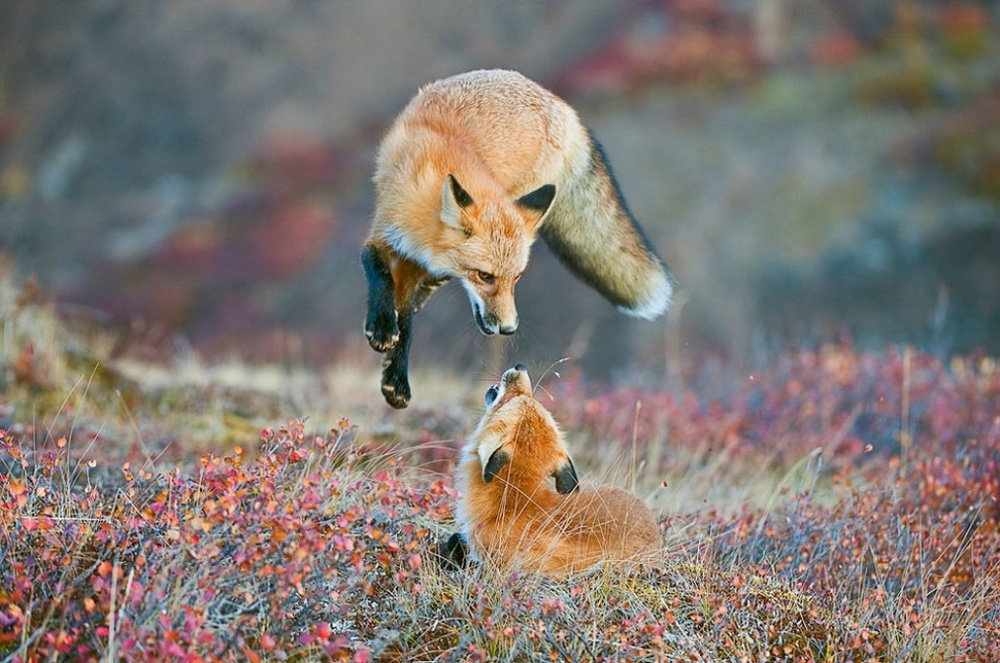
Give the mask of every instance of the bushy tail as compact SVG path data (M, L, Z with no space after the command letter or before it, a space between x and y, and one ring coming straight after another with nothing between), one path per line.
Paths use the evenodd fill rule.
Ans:
M628 208L608 164L602 148L593 134L589 134L589 154L567 178L539 232L546 243L559 259L572 273L597 291L624 313L651 320L665 313L670 303L674 289L673 278L665 263L657 254Z

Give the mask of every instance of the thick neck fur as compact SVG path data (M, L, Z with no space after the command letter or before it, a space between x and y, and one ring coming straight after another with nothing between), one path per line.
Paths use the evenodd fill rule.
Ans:
M512 461L497 474L497 479L518 488L524 493L533 494L544 483L552 473L555 460L559 457L561 443L559 434L545 414L536 407L531 396L522 396L519 403L520 413L515 420L514 429L509 434L509 450L512 455Z
M496 520L502 513L518 515L533 509L548 510L556 507L564 498L549 486L550 477L556 465L563 457L561 435L551 418L536 404L531 396L520 396L506 407L503 416L487 422L474 434L466 451L466 460L461 474L462 492L471 498L466 501L470 512L465 516L477 523ZM483 468L477 453L478 439L488 433L500 433L508 442L504 450L512 455L511 460L488 484L482 480Z

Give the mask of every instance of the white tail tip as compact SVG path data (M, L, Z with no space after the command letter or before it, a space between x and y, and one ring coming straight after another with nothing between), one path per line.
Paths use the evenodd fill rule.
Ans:
M661 273L658 280L651 292L634 306L629 307L623 306L617 306L618 310L628 315L648 320L653 320L665 314L669 307L674 293L674 287L670 279L665 273Z

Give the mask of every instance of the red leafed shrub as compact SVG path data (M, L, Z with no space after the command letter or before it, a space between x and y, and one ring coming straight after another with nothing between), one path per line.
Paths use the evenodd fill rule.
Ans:
M294 422L276 431L265 431L259 456L249 461L240 447L227 456L205 455L192 475L176 471L150 479L136 478L126 464L114 485L92 485L82 476L70 486L60 480L66 453L31 453L25 440L4 432L6 467L0 478L4 589L0 595L0 653L29 658L67 656L96 659L113 654L140 659L206 658L253 659L262 651L335 655L348 649L349 635L335 626L357 611L367 611L383 585L419 592L417 574L429 537L428 525L451 511L442 505L454 499L453 491L437 482L417 490L398 481L390 472L358 473L346 437L351 427L345 423L325 437L307 439L303 423ZM44 620L27 620L27 615L45 615Z
M587 479L618 463L628 470L637 490L662 511L663 555L639 568L597 569L557 582L474 564L460 572L440 567L435 545L456 530L449 464L476 414L398 419L413 447L399 454L344 420L318 437L297 419L235 447L223 443L194 462L174 452L151 469L133 452L109 447L81 408L66 427L57 418L44 432L16 423L19 411L0 405L13 423L0 436L0 656L15 661L58 659L197 660L553 660L996 661L1000 654L1000 369L986 356L945 361L911 350L864 353L844 345L791 353L752 373L689 374L692 388L589 384L577 377L544 380L540 394L566 430L579 472ZM10 390L42 388L11 381Z

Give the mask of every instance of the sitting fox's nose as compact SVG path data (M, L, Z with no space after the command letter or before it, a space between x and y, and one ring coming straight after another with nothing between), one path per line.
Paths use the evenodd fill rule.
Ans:
M517 371L521 372L525 372L528 370L526 366L522 363L519 363L514 367Z
M518 326L517 319L512 324L502 325L499 328L499 333L505 335L512 335L516 330Z

